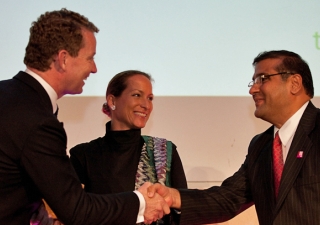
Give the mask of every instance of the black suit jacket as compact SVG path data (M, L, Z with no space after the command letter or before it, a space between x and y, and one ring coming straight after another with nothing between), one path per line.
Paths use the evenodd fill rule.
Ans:
M109 195L100 195L88 194L84 192L66 153L66 135L62 124L55 118L49 97L41 85L32 76L20 71L13 79L0 82L0 224L21 225L29 225L30 218L41 202L43 197L59 218L66 224L120 224L135 223L139 207L139 201L136 195L132 192Z
M228 220L250 205L255 204L260 225L315 225L320 223L320 111L310 101L300 121L292 142L285 164L282 176L278 198L277 201L274 196L272 164L272 156L273 126L263 133L258 135L253 138L249 146L248 153L245 161L239 170L232 176L228 178L222 183L221 187L213 187L206 190L180 190L182 202L181 224L198 224L218 222ZM297 157L298 152L303 151L303 158Z

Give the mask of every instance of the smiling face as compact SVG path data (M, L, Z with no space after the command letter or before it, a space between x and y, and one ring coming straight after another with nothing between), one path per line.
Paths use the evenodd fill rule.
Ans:
M126 82L127 86L118 98L110 94L107 97L107 101L110 108L114 105L116 109L111 111L111 130L120 130L139 129L145 127L153 108L152 99L153 101L152 85L150 80L146 76L137 74L132 76L128 78Z
M97 68L94 60L94 56L96 52L96 40L93 32L84 29L82 32L84 46L78 51L78 56L74 57L70 56L67 52L66 61L66 74L64 82L64 94L77 94L82 93L84 84L84 80L85 80L89 77L90 73L97 73Z
M292 103L291 99L290 90L290 77L287 81L282 79L281 75L277 75L266 78L261 84L255 84L251 87L249 92L253 97L255 103L256 109L254 114L257 117L267 121L273 124L281 124L288 119L288 113L290 113ZM282 62L282 59L266 59L257 63L255 67L255 72L252 79L254 79L258 76L278 73L279 71L276 70L277 66Z

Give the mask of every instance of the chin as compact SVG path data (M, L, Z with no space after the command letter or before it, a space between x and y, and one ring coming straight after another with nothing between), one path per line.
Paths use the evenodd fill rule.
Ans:
M135 125L135 129L141 129L145 127L145 123L144 125L139 124L141 125Z
M257 108L254 113L255 117L260 118L261 118L262 115L261 114Z
M70 95L80 94L84 91L83 90L82 88L78 90L70 90L65 94L72 94Z

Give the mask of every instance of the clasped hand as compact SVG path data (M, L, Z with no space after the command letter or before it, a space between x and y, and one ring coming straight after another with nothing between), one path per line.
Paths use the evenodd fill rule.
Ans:
M149 182L147 182L139 188L138 191L143 195L146 202L146 206L144 214L144 223L149 224L158 219L163 217L165 214L169 214L170 212L170 207L174 206L177 208L181 207L176 202L176 200L177 196L173 195L178 193L178 191L174 189L170 188L167 187L158 183L153 185ZM179 199L179 203L180 201L180 197Z

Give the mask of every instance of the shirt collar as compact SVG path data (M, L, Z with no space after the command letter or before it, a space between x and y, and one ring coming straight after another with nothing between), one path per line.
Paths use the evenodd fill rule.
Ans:
M25 71L26 73L30 75L38 81L45 90L49 96L50 99L52 104L53 112L54 113L56 112L57 108L57 104L58 96L54 89L40 76L29 69L27 68Z
M281 140L282 145L286 146L291 137L293 136L296 130L300 120L309 102L308 100L298 111L287 120L283 126L279 129L274 126L274 135L275 137L275 133L279 130L279 136Z

